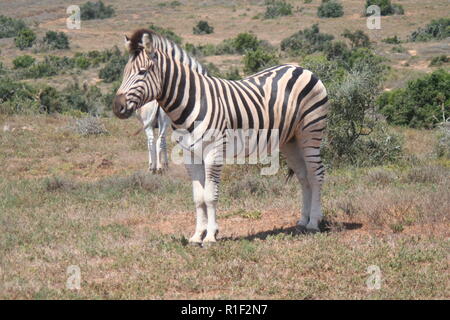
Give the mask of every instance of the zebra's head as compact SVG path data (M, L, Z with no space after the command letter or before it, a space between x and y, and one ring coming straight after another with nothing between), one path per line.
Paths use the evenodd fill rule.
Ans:
M125 44L130 53L130 57L125 67L123 77L122 83L117 92L113 105L113 112L118 118L125 119L130 117L134 111L140 108L145 104L158 98L161 94L161 75L158 64L158 57L152 42L152 32L144 29L135 32L131 38L125 37Z

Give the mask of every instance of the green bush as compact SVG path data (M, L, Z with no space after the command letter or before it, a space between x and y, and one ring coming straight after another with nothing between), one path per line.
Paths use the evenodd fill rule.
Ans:
M91 114L96 115L100 112L99 108L103 103L103 97L101 92L99 88L95 86L87 87L80 87L78 83L74 82L66 87L61 93L63 103L66 107L67 110L71 109L78 110L82 112Z
M383 39L382 38L382 42L389 44L400 44L401 42L401 41L397 36L396 34L394 37L390 37Z
M45 44L51 49L69 49L69 40L66 34L63 32L48 31L43 39L44 44Z
M23 29L18 32L18 33L14 40L15 42L16 47L17 47L21 50L32 47L32 46L36 40L36 36L34 32L32 30L28 29Z
M165 2L158 3L158 7L162 7L161 8L170 6L170 7L174 8L182 5L182 3L178 1L173 1L169 3Z
M266 19L273 19L278 17L292 15L292 9L293 9L292 5L288 3L285 1L267 0L266 2L267 8L266 6L266 11L264 17Z
M22 55L24 56L20 56L16 57L13 61L13 64L15 69L27 68L31 66L35 61L35 58L32 57L28 55Z
M64 71L75 67L75 63L73 59L66 57L50 56L46 56L43 61L36 62L29 67L23 70L19 75L23 78L32 78L36 79L39 78L52 76L63 73Z
M83 69L83 70L87 69L91 66L91 62L90 61L87 57L83 56L79 56L79 57L74 58L76 68Z
M336 77L326 83L328 89L331 106L328 116L328 131L324 147L324 157L331 166L353 165L360 166L377 165L397 160L402 155L402 139L397 135L391 132L378 120L373 116L376 104L376 98L380 91L380 77L372 69L372 64L366 63L348 71L342 76Z
M26 25L23 21L19 19L15 19L2 15L0 15L0 39L3 38L7 38L16 37L21 30L27 29Z
M333 18L342 17L344 14L344 12L342 4L334 0L322 0L322 4L319 7L317 13L318 17L323 18Z
M439 129L437 135L437 142L435 146L436 153L439 158L445 158L450 159L450 122L446 121Z
M349 39L351 44L351 48L358 48L362 47L369 48L371 45L369 36L361 30L357 30L353 32L352 32L347 29L343 32L342 36L345 38Z
M434 20L429 24L423 28L420 28L412 33L409 38L412 42L422 41L437 40L441 40L450 37L450 18L442 18L440 19Z
M99 77L105 81L103 82L109 83L120 80L122 76L123 70L129 58L125 55L122 55L116 46L116 52L110 58L108 62L99 72Z
M437 66L442 66L442 65L450 62L450 58L446 55L440 55L435 57L431 60L429 65L430 67Z
M265 42L258 39L254 34L250 33L240 33L234 38L226 39L221 43L216 46L212 44L198 45L196 46L187 42L184 49L195 56L209 56L214 55L237 54L243 54L249 50L255 50L259 47L261 47L268 51L273 50Z
M210 34L214 32L214 28L213 27L209 25L207 21L199 21L195 27L193 29L193 33L197 35Z
M236 36L237 37L233 40L234 42L234 47L237 53L244 53L248 50L255 50L260 46L261 42L254 34L248 33L241 33Z
M430 128L450 117L450 91L447 89L450 88L450 73L443 70L436 70L431 74L427 75L422 78L408 82L406 88L397 89L383 94L378 100L378 105L381 113L386 116L387 121L392 124L399 125L403 125L418 128L426 127Z
M247 51L244 57L244 72L249 73L253 73L277 64L279 63L278 57L274 53L266 51L261 48L259 48L253 51Z
M209 75L211 76L229 80L238 80L242 79L237 68L233 68L229 70L224 73L221 72L217 66L212 63L208 63L206 66Z
M179 45L181 45L182 41L182 38L172 31L172 30L157 26L158 25L151 24L149 27L151 30L157 33L162 36L163 36Z
M367 13L367 8L372 5L376 5L380 7L382 17L383 16L398 14L396 15L402 15L404 14L404 10L402 6L401 5L393 4L392 5L391 0L366 0L366 6L365 4L366 11Z
M328 34L320 33L318 24L314 24L311 28L307 28L303 30L301 30L287 38L283 39L281 43L281 49L295 54L309 54L313 53L317 51L324 51L330 46L334 36Z
M31 86L27 84L19 82L14 81L8 78L3 77L0 82L0 114L5 114L9 115L14 114L21 114L32 113L36 112L39 108L39 104L34 101L35 92Z
M88 1L88 2L82 5L80 9L81 9L81 20L104 19L109 18L115 15L115 11L112 6L105 6L105 4L101 1L96 2L92 2Z

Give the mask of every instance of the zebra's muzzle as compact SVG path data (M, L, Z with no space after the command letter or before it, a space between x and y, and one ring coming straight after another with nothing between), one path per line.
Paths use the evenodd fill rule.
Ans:
M115 97L113 104L113 112L118 118L123 119L127 119L132 115L133 111L133 110L127 108L126 96L124 94L120 94Z

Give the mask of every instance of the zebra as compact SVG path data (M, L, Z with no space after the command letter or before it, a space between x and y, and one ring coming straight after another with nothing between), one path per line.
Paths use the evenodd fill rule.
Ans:
M203 132L213 129L222 134L225 130L252 129L278 130L279 142L279 149L284 156L291 173L296 175L302 187L303 206L297 226L301 231L318 232L320 222L323 216L321 208L321 187L324 180L325 168L321 160L320 148L326 125L327 112L329 108L328 96L324 85L312 72L292 64L287 64L271 67L241 80L233 81L209 76L204 67L184 50L166 38L148 29L135 30L130 39L125 36L125 44L130 53L129 59L124 69L123 80L114 98L113 111L118 118L125 119L147 102L156 100L168 115L176 129L183 129L201 136ZM216 210L218 198L218 189L223 163L217 160L218 154L215 148L205 148L206 152L200 155L200 161L186 163L186 167L192 181L193 195L196 211L196 225L194 234L188 241L193 244L207 246L216 242L216 237L219 229L216 219ZM198 157L193 150L192 155L194 159ZM200 141L208 146L208 142Z
M136 115L142 124L142 128L135 133L135 136L143 130L146 132L149 155L149 171L153 173L157 172L160 173L168 168L168 159L166 137L168 128L170 124L170 119L161 108L156 101L151 101L140 108L136 110ZM154 137L154 131L155 127L159 129L158 135L156 139Z

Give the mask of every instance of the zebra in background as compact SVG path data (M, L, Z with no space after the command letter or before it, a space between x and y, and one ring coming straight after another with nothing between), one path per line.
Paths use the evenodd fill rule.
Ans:
M156 101L151 101L135 111L138 118L142 124L142 128L134 134L136 135L143 130L146 132L149 155L149 171L154 172L161 173L168 168L168 160L166 136L168 128L170 124L170 119L161 108ZM154 137L154 131L157 127L159 131L156 140Z
M320 147L326 125L326 117L329 104L325 87L319 79L309 71L295 65L281 65L270 68L239 81L231 81L208 76L203 67L176 44L150 30L142 29L134 32L131 38L125 37L126 45L131 55L124 70L123 81L114 100L113 109L115 116L124 119L130 117L133 112L149 101L156 100L170 118L175 128L184 129L201 137L204 132L213 129L221 133L231 129L259 129L278 130L280 151L285 155L288 166L295 174L302 185L303 201L302 217L298 222L299 229L315 232L319 230L318 225L322 218L320 195L325 170L321 160ZM210 142L201 139L200 143L205 144L203 150L212 150L201 155L201 162L185 163L193 184L193 196L196 208L196 227L194 235L188 240L192 243L207 245L216 241L218 226L216 219L216 209L221 170L223 165L217 160L218 154L216 148L208 149ZM192 152L194 158L199 156Z

